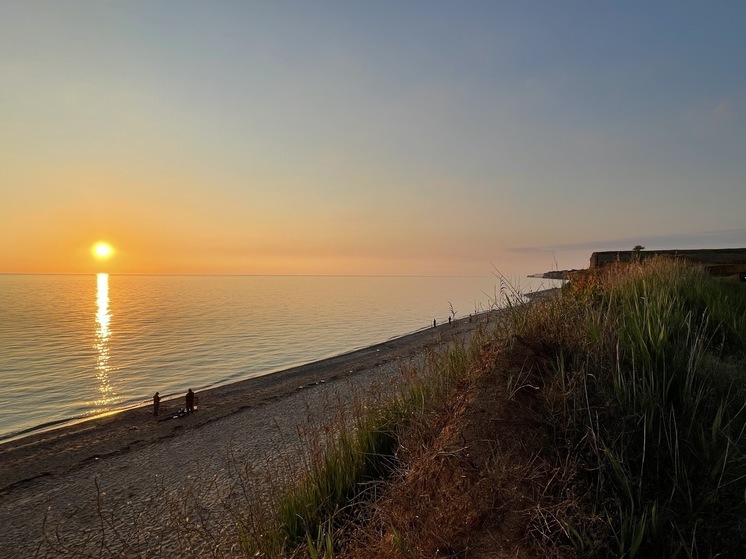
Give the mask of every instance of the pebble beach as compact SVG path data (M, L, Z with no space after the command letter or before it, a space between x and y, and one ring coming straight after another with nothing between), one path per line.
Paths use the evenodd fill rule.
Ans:
M135 556L152 557L176 555L193 544L182 541L168 542L158 527L166 528L174 520L157 513L143 519L143 511L157 509L152 500L187 489L194 483L209 484L216 504L221 493L235 478L236 469L265 472L269 476L291 462L298 461L303 452L302 433L332 419L340 406L358 396L380 392L398 381L404 371L423 364L429 354L451 342L467 340L479 325L488 326L495 313L486 313L473 319L462 319L328 359L201 392L196 413L180 418L177 413L184 405L183 398L161 401L159 417L154 417L150 405L9 442L0 446L0 553L0 557L61 557L75 549L97 549L95 556L119 556L116 540L135 530L148 534L138 546L129 541L127 546L138 551ZM95 538L105 529L113 533L102 546ZM210 511L209 503L204 512L214 517L227 512Z

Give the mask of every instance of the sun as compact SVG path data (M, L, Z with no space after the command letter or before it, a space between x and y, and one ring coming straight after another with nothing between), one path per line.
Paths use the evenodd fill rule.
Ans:
M113 247L109 244L105 242L99 242L94 244L92 248L92 252L97 259L104 260L109 259L113 255L114 251Z

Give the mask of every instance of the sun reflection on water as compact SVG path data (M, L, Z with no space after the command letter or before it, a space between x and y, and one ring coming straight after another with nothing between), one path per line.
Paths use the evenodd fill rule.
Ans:
M110 376L112 369L109 363L110 357L109 339L111 334L110 326L111 318L109 307L109 293L108 274L101 273L97 275L97 308L96 321L97 325L95 347L97 351L96 377L98 385L99 398L93 402L94 414L109 411L112 405L119 400L112 384Z

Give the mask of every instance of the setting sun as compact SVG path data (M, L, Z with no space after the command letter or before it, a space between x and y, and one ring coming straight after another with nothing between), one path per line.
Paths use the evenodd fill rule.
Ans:
M97 258L102 260L110 258L113 254L113 247L107 243L103 242L97 242L92 248L92 252Z

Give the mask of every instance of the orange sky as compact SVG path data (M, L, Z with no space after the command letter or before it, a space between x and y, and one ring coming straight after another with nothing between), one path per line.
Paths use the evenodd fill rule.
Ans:
M518 3L476 4L466 11L457 3L351 4L305 3L206 3L184 0L175 11L166 3L39 2L4 2L0 11L0 273L124 273L490 275L494 267L515 275L586 266L592 250L746 246L743 222L746 132L744 8L700 6L677 10L642 2L584 6L582 19L572 7L549 3L540 10ZM90 247L99 239L113 244L117 253L106 263L91 258Z

